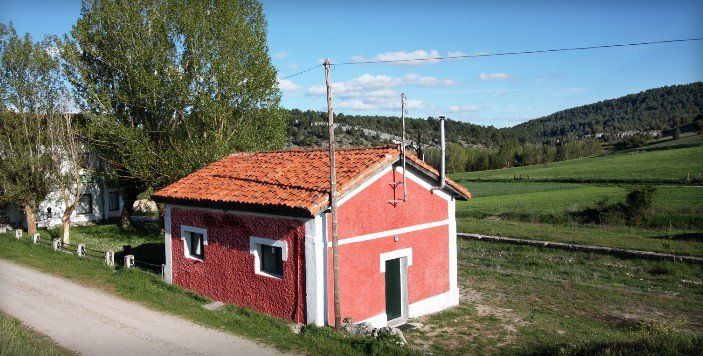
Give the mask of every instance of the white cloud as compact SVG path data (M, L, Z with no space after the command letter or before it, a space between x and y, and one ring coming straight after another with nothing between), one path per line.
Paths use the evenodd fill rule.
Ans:
M351 62L376 61L402 61L404 62L388 63L394 65L405 65L416 66L425 64L438 62L439 60L432 58L440 57L440 53L436 50L430 50L428 51L420 49L415 51L410 52L402 51L381 53L375 56L368 58L362 55L356 55L351 57Z
M504 73L480 73L478 77L479 80L506 80L511 78L510 74Z
M412 73L402 77L393 77L386 75L379 75L365 74L348 81L333 83L332 87L333 95L340 100L335 106L342 109L357 110L389 110L400 109L400 93L395 88L407 86L418 86L422 87L439 86L450 86L455 84L453 80L439 78ZM313 96L326 96L326 87L322 85L308 87L306 94ZM405 101L408 109L425 108L423 100L410 99Z
M285 79L279 79L278 82L278 88L284 91L296 91L302 88L298 85L289 80Z
M290 54L287 51L283 50L273 55L273 57L277 59L281 59L285 58Z
M448 56L453 57L467 56L469 54L464 52L458 51L450 51L449 53L448 51Z
M480 106L476 105L452 105L447 108L449 112L455 113L459 113L474 112L480 110Z

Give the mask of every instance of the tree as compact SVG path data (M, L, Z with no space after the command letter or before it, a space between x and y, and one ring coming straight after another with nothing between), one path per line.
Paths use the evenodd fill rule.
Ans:
M85 190L87 180L93 173L93 165L88 154L86 141L79 123L75 122L79 116L68 114L53 116L49 123L49 132L50 149L56 181L56 186L64 208L61 219L63 231L62 237L63 243L70 243L70 231L71 217Z
M17 204L24 210L29 235L36 233L37 226L36 211L39 204L51 190L54 177L49 146L48 123L51 118L60 113L59 103L65 98L58 62L54 57L50 40L46 40L36 44L28 34L22 37L18 36L11 22L9 25L0 24L0 97L2 101L0 108L0 183L2 190L1 200Z
M87 118L91 141L102 157L112 168L109 178L125 190L125 209L130 209L138 192L147 187L163 186L233 151L281 148L285 138L285 121L278 107L280 93L277 87L276 72L267 53L266 38L266 24L261 3L251 0L217 2L203 1L149 0L136 2L121 0L87 0L83 3L80 18L62 44L68 76L76 91L77 101Z

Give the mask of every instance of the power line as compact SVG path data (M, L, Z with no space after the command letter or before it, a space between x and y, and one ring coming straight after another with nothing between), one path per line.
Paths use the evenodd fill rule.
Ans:
M586 50L612 48L662 44L698 41L703 40L703 37L696 37L698 38L679 39L629 43L612 44L577 47L537 50L519 51L466 55L444 56L410 59L388 60L378 60L358 61L337 63L332 65L347 65L370 64L395 63L429 61L435 61L459 59L491 57L515 55L535 54ZM301 71L281 78L281 80L287 79L307 72L322 66L322 63Z
M289 75L280 79L281 80L283 80L296 76L312 70L322 66L322 64L317 64L319 65L314 66L296 73L294 74Z
M671 40L653 41L633 43L601 45L552 49L521 51L465 55L446 56L410 59L388 60L378 60L360 61L337 63L337 65L373 64L384 63L417 62L415 61L433 61L470 58L490 57L514 55L533 54L570 51L588 50L595 49L649 45L681 42L696 41L703 40L703 36L698 38L678 39Z

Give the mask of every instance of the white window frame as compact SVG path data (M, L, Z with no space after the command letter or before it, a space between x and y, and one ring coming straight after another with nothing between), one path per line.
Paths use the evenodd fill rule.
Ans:
M283 275L278 275L265 272L261 268L261 246L272 246L281 248L281 258L284 263L288 258L288 245L286 241L250 236L250 254L254 255L254 270L255 274L269 277L281 280L283 279Z
M204 259L190 254L190 246L191 242L190 233L198 233L203 235L203 254L205 257L205 247L208 244L207 231L206 229L196 227L181 225L181 230L180 235L183 242L184 250L184 256L190 259L200 261L204 261Z

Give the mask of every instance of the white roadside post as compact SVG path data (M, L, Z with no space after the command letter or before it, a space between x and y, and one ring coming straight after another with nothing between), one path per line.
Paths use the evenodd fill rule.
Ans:
M78 257L84 257L85 255L85 245L83 244L78 244L76 248L76 253Z
M7 227L3 225L4 226L0 226L0 234L4 234L7 233Z
M108 266L113 267L114 267L115 263L114 262L114 251L109 250L105 252L105 262Z
M40 235L39 233L35 233L32 237L32 241L35 245L36 244L40 243L41 239Z
M62 248L62 242L60 239L56 238L52 240L52 246L54 251L60 251Z
M135 266L135 262L134 255L125 255L124 258L124 267L127 268L134 268Z
M17 229L16 231L15 229L15 237L18 239L22 238L23 231L21 229Z

